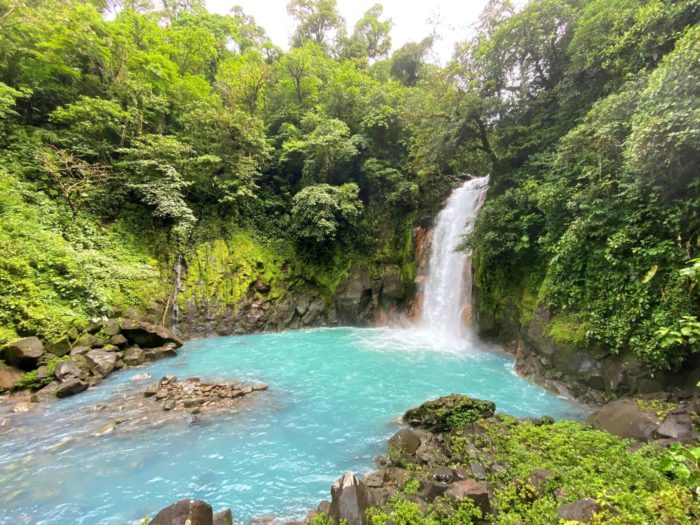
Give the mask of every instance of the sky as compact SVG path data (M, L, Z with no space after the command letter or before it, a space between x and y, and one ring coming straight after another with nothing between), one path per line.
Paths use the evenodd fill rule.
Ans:
M421 40L435 31L439 38L434 47L435 59L443 63L447 62L451 56L456 42L467 39L473 32L473 26L488 0L337 0L338 10L345 19L350 33L361 15L376 3L381 3L384 7L384 18L391 18L393 22L392 37L393 49L397 49L407 42ZM287 0L207 0L207 7L211 12L227 14L234 5L240 5L246 13L253 16L258 24L264 28L274 43L285 49L289 47L289 42L295 26L295 21L289 17L286 10Z

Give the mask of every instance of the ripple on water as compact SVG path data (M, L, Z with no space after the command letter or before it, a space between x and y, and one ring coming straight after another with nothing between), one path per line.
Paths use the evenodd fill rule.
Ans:
M341 328L207 339L188 342L178 357L114 375L97 387L73 398L37 407L35 411L15 417L12 426L0 435L0 524L102 524L133 523L180 498L195 497L209 501L215 509L232 508L238 522L268 514L289 518L300 517L329 494L329 485L347 469L363 473L372 470L372 457L385 451L385 441L397 428L391 422L411 406L433 397L459 392L496 401L499 410L519 416L548 414L557 417L583 417L584 408L552 395L512 373L512 361L503 354L476 342L442 340L419 330ZM166 374L217 381L244 380L269 384L270 388L236 414L193 426L175 423L136 432L93 436L94 431L109 422L109 415L94 407L116 395L143 388L149 381L144 372L156 379Z

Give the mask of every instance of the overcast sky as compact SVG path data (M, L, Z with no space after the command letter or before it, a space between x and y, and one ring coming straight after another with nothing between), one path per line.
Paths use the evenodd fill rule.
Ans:
M472 27L488 0L337 0L339 10L346 22L350 32L364 12L377 2L384 6L384 17L390 17L394 24L392 31L392 41L394 50L409 41L418 41L432 33L434 27L441 40L436 42L435 51L439 60L445 62L452 54L455 42L468 38L472 31ZM288 0L207 0L208 10L226 15L234 5L240 5L246 13L253 16L258 24L264 28L274 43L286 49L295 26L294 22L287 13L286 8Z

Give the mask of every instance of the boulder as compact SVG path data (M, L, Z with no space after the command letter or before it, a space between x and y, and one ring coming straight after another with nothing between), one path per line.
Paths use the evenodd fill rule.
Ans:
M60 381L64 381L69 378L73 377L74 378L80 377L82 374L81 370L74 362L68 361L64 362L61 362L56 365L54 373L55 377Z
M444 494L446 497L455 502L468 498L472 500L475 506L479 507L484 515L491 512L491 506L489 496L489 487L487 483L478 481L471 479L465 479L467 480L457 481L451 484Z
M15 341L5 346L2 350L2 358L10 365L26 371L36 369L39 359L43 356L44 352L42 343L40 339L36 337L27 337Z
M552 470L546 469L537 469L532 471L529 477L529 482L531 486L535 489L535 491L541 495L544 494L547 484L554 474Z
M213 514L213 525L233 525L233 517L231 509L227 509Z
M489 401L471 398L460 394L452 394L425 403L406 412L403 417L404 422L412 426L421 426L435 432L445 432L455 428L459 428L484 418L492 417L495 412L495 404Z
M55 355L59 357L66 355L70 351L71 345L69 338L66 336L64 336L59 339L51 344L47 348L48 352Z
M690 414L684 413L680 414L672 414L668 415L658 428L656 434L662 438L678 440L691 440L696 437L696 435L692 427L692 422Z
M125 351L123 356L123 360L126 365L131 366L136 366L142 364L145 360L145 353L142 349L137 346L132 346Z
M55 391L55 395L60 398L66 397L83 391L88 387L87 383L77 378L70 378L65 381L59 385Z
M117 334L110 337L110 344L118 346L124 346L128 344L128 339L127 341L126 337L121 334Z
M557 513L563 520L586 523L591 521L600 508L599 504L594 500L589 498L585 498L575 502L562 506L557 509Z
M24 372L16 368L0 363L0 390L9 389L23 376Z
M91 348L99 346L102 346L102 341L94 335L89 333L85 333L79 337L76 341L76 346L83 346Z
M213 525L213 515L212 506L201 500L186 499L188 500L182 500L161 510L149 523L149 525Z
M623 399L610 402L588 417L588 423L595 428L606 431L621 438L628 438L646 441L651 441L659 425L659 417L652 411L643 410L635 399Z
M366 525L366 511L373 503L373 498L371 492L362 481L358 480L352 472L347 472L332 485L331 492L332 497L329 512L329 516L337 522L344 519L347 525Z
M115 319L108 319L102 327L102 332L106 335L111 337L119 334L121 330L118 321Z
M145 350L145 359L151 361L166 357L175 357L177 354L175 350L175 346L173 343L169 343L164 346L155 348L149 348Z
M89 350L90 352L90 347L84 346L76 346L70 350L70 356L83 355L85 355Z
M114 370L117 359L117 356L113 353L100 350L90 350L85 356L90 370L97 373L102 377L106 377Z
M167 328L161 325L156 325L140 321L132 320L127 320L122 321L121 328L121 333L130 341L143 348L148 348L161 347L169 343L173 344L176 349L184 344L184 341Z
M388 444L391 449L397 450L409 455L413 455L421 444L421 440L417 433L410 429L402 429L389 439Z

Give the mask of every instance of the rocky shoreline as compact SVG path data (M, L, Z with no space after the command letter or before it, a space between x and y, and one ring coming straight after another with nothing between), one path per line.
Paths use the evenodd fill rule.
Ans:
M74 395L96 385L114 372L126 368L134 367L166 357L173 357L184 343L182 339L164 326L133 319L109 319L95 323L80 334L67 335L49 346L36 336L27 337L11 342L0 349L0 356L6 364L0 364L0 391L32 391L28 399L31 403ZM24 395L10 394L11 399L28 397Z
M604 408L589 418L589 425L568 421L557 422L548 417L521 419L495 413L495 404L454 394L424 404L406 412L402 419L407 426L388 440L388 455L376 458L379 469L361 478L348 471L332 485L330 501L324 501L302 521L265 520L253 522L280 525L328 525L343 523L347 525L406 524L414 525L511 523L514 516L541 515L539 523L556 523L561 520L578 523L626 523L627 513L647 512L649 517L662 519L667 514L676 516L670 521L648 521L656 523L694 523L700 514L691 490L669 476L665 477L656 471L656 459L669 445L694 442L698 439L697 426L700 401L697 397L659 417L659 407L636 406L645 423L646 434L637 436L641 420L632 416L610 420ZM223 525L233 523L214 514L206 503L196 500L183 500L159 513L149 524ZM671 426L677 425L680 413L694 415L694 426L681 435L672 436ZM659 503L654 497L655 491L674 490L680 502L692 502L688 508L673 502ZM627 491L639 501L616 498L616 492ZM625 475L634 477L633 486L626 487ZM598 485L589 487L582 479ZM168 515L172 521L162 521Z

